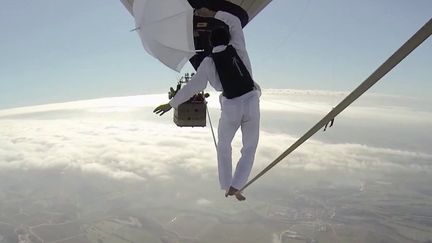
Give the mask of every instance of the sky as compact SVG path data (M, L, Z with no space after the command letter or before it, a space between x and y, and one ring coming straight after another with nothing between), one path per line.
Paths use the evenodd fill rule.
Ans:
M130 32L134 27L133 19L118 0L64 1L42 0L36 2L27 0L21 1L3 0L0 12L0 108L7 108L95 98L160 93L165 93L181 75L165 67L145 52L136 33ZM432 2L428 0L404 1L400 0L366 1L348 1L338 0L322 1L300 0L275 0L245 28L245 34L256 81L264 88L345 91L352 90L368 76L431 17ZM407 96L427 99L428 91L432 88L430 80L432 73L430 67L432 52L432 41L430 38L373 88L372 92ZM184 71L191 71L190 65Z

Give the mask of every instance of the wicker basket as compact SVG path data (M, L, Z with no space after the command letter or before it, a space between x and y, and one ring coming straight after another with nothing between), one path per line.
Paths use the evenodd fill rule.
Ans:
M206 127L206 111L207 113L206 101L195 102L193 101L189 101L182 104L176 109L174 111L174 117L173 119L175 124L180 127Z

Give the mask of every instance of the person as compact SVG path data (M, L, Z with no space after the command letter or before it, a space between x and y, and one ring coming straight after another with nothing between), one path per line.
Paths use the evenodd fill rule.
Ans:
M210 41L213 48L212 54L204 59L198 68L196 73L186 85L181 88L168 104L160 105L153 111L161 116L172 108L176 108L195 94L204 90L208 82L218 91L222 92L219 98L221 106L221 116L219 121L217 154L220 188L225 191L225 197L234 196L241 201L246 199L239 190L245 185L252 169L259 138L260 113L259 106L259 98L261 94L259 85L253 81L251 63L246 48L244 35L240 21L237 17L227 12L222 11L214 12L204 7L196 11L197 15L205 17L213 17L222 21L227 25L229 30L225 28L219 28L212 30ZM235 134L241 127L243 146L241 150L241 156L237 164L234 175L232 175L232 149L231 144Z

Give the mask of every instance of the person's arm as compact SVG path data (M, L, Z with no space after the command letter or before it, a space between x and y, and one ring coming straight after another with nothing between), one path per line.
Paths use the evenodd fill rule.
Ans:
M162 115L171 109L172 107L177 108L181 104L188 100L194 95L202 91L206 88L208 80L208 63L205 58L199 67L196 73L189 81L189 82L182 87L171 100L169 103L160 105L152 111L157 114Z
M196 74L189 80L189 82L182 87L171 100L169 103L172 107L176 108L181 104L185 102L191 98L193 96L199 92L203 91L207 86L208 79L207 75L206 64L203 62L199 67Z
M203 70L204 68L202 64L198 69L196 74L182 87L168 103L160 105L155 108L153 112L161 116L167 112L172 108L178 108L179 105L185 102L199 92L204 90L207 85L207 75Z
M220 20L229 26L231 38L230 43L236 50L249 72L252 78L253 77L251 64L246 48L245 38L244 35L240 19L234 15L227 12L222 11L218 11L215 16L215 18Z
M221 11L216 12L214 19L215 18L222 21L226 24L228 25L231 37L230 44L236 49L245 50L246 48L245 39L240 19L237 17L227 12Z

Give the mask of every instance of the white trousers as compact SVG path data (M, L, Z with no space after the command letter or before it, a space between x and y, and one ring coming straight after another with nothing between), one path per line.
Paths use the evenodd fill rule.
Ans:
M259 137L260 112L259 107L259 91L254 90L242 96L232 99L227 99L222 96L220 100L221 106L221 116L219 121L218 134L218 142L217 153L219 178L221 189L226 190L231 186L237 189L241 188L246 184L252 168L258 143ZM234 176L232 173L232 148L231 144L236 132L241 127L242 137L242 142L243 146L241 150L241 156L237 164Z

